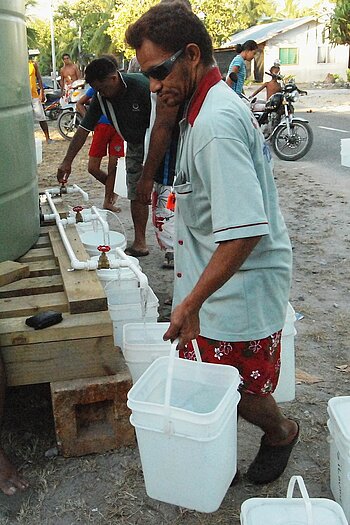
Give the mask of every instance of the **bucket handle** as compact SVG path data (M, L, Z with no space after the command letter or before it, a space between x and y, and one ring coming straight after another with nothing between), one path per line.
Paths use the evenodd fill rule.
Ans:
M176 339L171 345L168 364L167 372L167 376L165 388L164 413L164 433L169 435L173 433L172 422L170 416L170 403L172 382L174 370L175 361L177 350L178 340ZM197 341L192 339L192 345L198 362L202 362L201 355L199 350Z
M307 525L313 525L312 506L311 501L309 496L302 476L294 475L290 479L288 486L287 493L287 498L292 498L295 485L297 482L304 503L307 517Z

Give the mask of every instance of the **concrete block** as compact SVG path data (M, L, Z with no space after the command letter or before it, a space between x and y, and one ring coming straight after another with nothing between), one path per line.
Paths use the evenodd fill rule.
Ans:
M129 421L130 411L127 407L127 393L132 385L132 380L125 364L123 369L115 375L103 377L57 382L51 383L52 402L58 448L64 457L80 456L93 453L102 453L122 446L135 445L134 431Z

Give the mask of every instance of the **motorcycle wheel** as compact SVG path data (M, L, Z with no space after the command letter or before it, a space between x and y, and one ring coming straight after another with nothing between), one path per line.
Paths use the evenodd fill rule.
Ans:
M287 126L284 125L278 129L271 139L273 149L276 154L281 160L290 161L294 161L299 159L306 155L306 154L311 148L313 141L313 133L309 124L302 122L294 122L291 126L291 134L289 137L287 130Z
M50 120L57 120L62 111L63 110L59 108L55 108L55 109L50 110L47 115Z
M71 140L73 137L78 126L80 122L79 116L80 116L77 112L71 111L64 111L59 117L57 122L58 130L62 137L67 140Z

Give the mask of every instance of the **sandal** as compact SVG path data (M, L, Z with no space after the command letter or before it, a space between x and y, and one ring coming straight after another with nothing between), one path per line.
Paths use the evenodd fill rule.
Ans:
M162 265L163 268L174 269L174 253L172 252L166 252L164 261Z
M249 467L247 473L247 477L249 481L255 484L267 484L279 478L284 471L288 463L289 458L294 446L295 446L299 439L299 434L300 430L299 425L296 421L298 429L296 434L291 443L281 446L272 446L267 444L266 441L265 435L262 436L261 441L260 448L257 455Z

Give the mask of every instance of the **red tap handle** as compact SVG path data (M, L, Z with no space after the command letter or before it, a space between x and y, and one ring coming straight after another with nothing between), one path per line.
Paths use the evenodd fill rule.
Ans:
M84 209L83 206L75 206L74 208L73 206L73 211L77 213L82 211Z
M97 247L98 251L99 251L103 253L109 252L111 248L110 247L109 245L100 245Z

